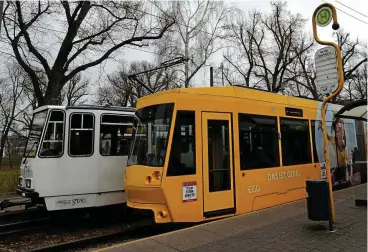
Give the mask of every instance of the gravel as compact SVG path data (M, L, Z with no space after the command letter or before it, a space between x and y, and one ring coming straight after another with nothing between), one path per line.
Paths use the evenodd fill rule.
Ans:
M99 235L105 234L109 234L124 230L132 225L139 225L139 222L135 223L129 224L118 223L120 224L112 224L102 227L75 227L59 226L55 226L27 234L17 235L13 235L1 241L0 242L0 251L8 252L13 251L24 251L57 244Z
M101 248L142 238L177 230L189 226L193 226L190 224L153 224L152 216L137 214L124 214L119 210L113 215L111 211L104 213L100 213L89 218L85 218L65 216L58 216L53 218L53 222L51 226L19 234L9 235L0 241L0 251L8 252L17 251L25 251L72 241L95 236L110 234L127 230L128 232L109 237L105 237L101 240L84 245L79 249L63 250L66 251L87 251L91 249Z

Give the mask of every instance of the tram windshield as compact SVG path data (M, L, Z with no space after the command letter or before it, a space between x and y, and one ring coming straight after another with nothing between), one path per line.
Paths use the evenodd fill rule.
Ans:
M47 110L46 110L35 113L33 116L32 124L31 124L29 133L25 150L25 155L23 156L30 158L35 157L36 152L40 141L42 139L40 139L47 115Z
M139 109L136 113L136 119L134 124L133 133L134 140L133 141L133 146L130 153L128 161L128 165L141 165L157 167L161 167L164 165L167 148L167 144L170 130L170 126L172 117L174 104L160 104Z

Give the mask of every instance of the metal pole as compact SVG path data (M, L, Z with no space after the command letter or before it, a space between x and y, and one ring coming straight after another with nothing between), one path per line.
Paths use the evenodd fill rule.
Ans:
M339 25L337 19L336 10L334 6L328 3L324 3L319 6L314 12L312 17L312 21L313 33L315 39L319 44L332 46L335 48L337 56L337 64L339 79L339 86L337 90L329 96L325 98L322 104L321 111L322 124L323 138L324 149L326 168L327 178L329 187L330 205L331 213L330 228L331 232L333 228L331 223L335 222L335 217L334 202L333 198L331 177L330 164L328 142L327 135L326 120L325 116L326 112L326 105L331 99L339 94L343 87L344 82L344 78L342 68L342 62L340 49L338 45L332 42L323 41L318 38L315 17L319 9L323 7L328 7L332 9L333 23L332 28L335 30L339 29Z
M132 79L139 83L142 86L148 91L153 94L154 92L151 88L146 85L141 81L137 78L137 76L142 74L147 73L158 70L163 68L167 69L167 68L175 65L180 64L184 62L190 60L187 58L177 58L170 60L163 63L159 67L152 69L147 70L137 73L126 76L130 79ZM176 60L174 59L179 59L179 60L169 63L169 61Z
M210 67L210 87L213 87L213 67Z
M223 67L223 63L221 63L221 67L222 77L222 86L224 86L224 74Z
M155 92L151 89L151 88L146 85L135 76L131 76L133 77L129 77L131 78L137 82L142 86L148 91L152 94Z

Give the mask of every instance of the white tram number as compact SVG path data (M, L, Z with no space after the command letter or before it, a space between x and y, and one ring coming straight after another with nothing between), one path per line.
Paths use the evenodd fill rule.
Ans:
M258 185L249 185L248 188L248 193L255 193L260 192L260 186Z

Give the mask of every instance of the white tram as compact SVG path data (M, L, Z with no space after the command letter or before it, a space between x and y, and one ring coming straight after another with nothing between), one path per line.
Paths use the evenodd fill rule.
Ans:
M32 123L30 129L25 152L20 168L19 183L17 193L26 198L32 199L32 204L44 204L48 211L105 206L126 203L124 188L124 175L132 134L133 123L135 112L135 108L96 106L88 105L86 106L43 106L34 110Z

